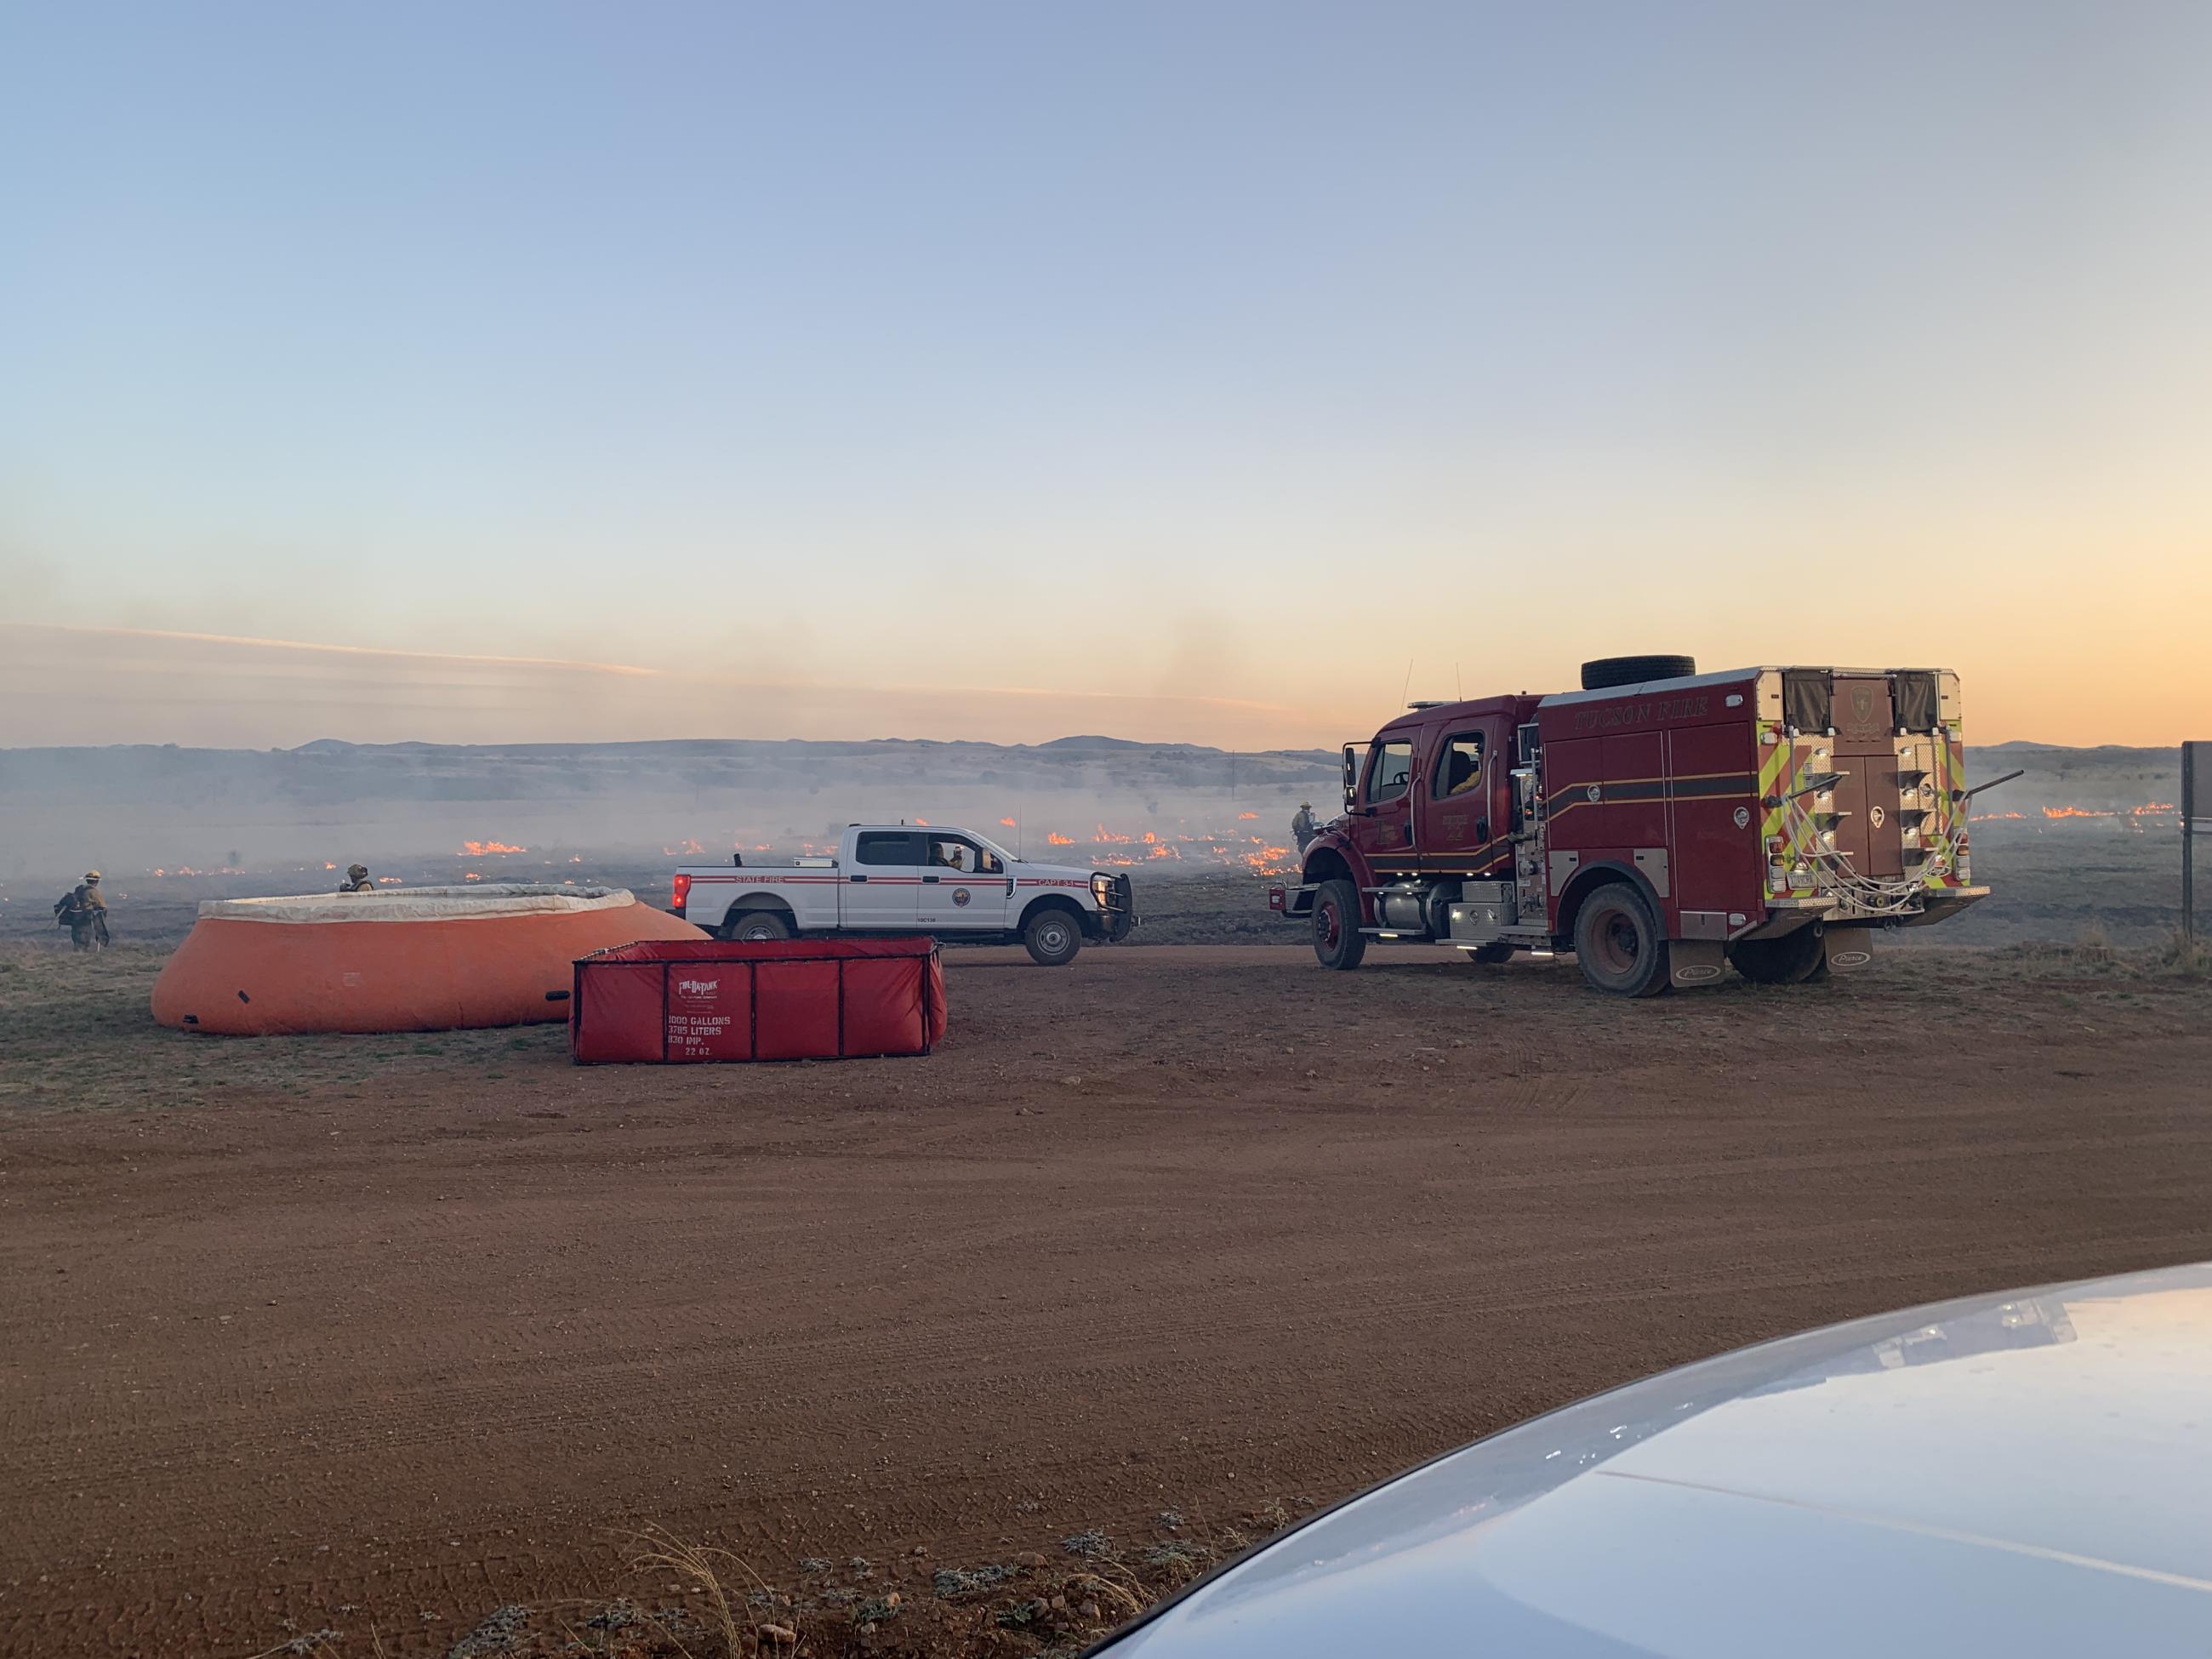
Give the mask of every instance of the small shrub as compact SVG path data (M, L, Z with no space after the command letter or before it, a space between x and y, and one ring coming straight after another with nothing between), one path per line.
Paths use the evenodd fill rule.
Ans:
M1009 1565L991 1564L970 1569L943 1568L934 1572L933 1583L934 1592L939 1598L950 1598L985 1589L1017 1577L1018 1569Z

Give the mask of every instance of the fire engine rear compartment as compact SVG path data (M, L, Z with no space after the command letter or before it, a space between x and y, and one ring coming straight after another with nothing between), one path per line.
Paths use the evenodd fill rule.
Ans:
M1765 854L1759 837L1758 674L1741 671L1635 688L1566 695L1540 704L1545 842L1555 933L1571 935L1580 902L1606 879L1633 879L1652 901L1668 939L1718 943L1765 921Z

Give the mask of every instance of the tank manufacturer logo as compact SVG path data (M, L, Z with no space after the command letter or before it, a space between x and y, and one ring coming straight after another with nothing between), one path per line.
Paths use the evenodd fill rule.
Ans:
M956 907L965 907L970 902L971 896L969 890L963 888L956 888L952 894L952 900Z
M1872 827L1878 829L1881 827L1887 817L1884 809L1878 805L1869 808L1869 822Z
M1747 826L1750 816L1748 809L1739 805L1733 813L1733 822L1737 828L1741 829Z
M1586 801L1594 804L1600 802L1601 799L1601 786L1595 784L1586 786L1585 793Z
M1595 732L1700 717L1707 713L1710 694L1698 694L1603 706L1575 711L1573 725L1577 732Z
M719 991L720 980L680 979L675 981L673 988L681 995L696 998L712 996Z

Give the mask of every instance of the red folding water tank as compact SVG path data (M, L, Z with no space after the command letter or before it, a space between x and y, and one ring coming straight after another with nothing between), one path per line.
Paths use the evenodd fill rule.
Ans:
M932 938L764 941L647 940L600 951L576 961L570 1018L572 1060L578 1064L852 1058L929 1053L946 1030L946 1011L941 961Z

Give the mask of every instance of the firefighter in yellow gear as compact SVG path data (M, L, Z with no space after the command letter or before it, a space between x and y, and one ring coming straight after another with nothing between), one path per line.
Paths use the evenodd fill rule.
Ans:
M83 952L104 948L112 943L106 921L107 908L99 886L101 877L97 870L86 872L83 880L54 908L58 923L70 930L74 951Z

